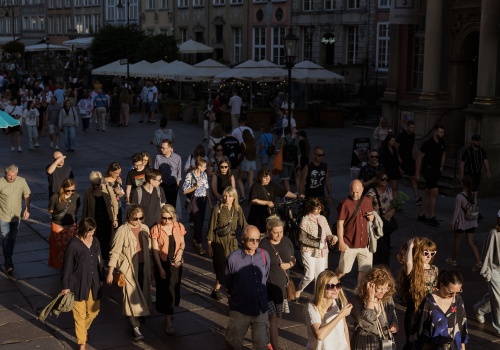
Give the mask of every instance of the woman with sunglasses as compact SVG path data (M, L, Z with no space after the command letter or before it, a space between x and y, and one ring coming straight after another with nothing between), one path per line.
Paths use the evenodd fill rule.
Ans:
M80 196L76 191L76 184L74 179L65 179L58 192L53 194L49 202L48 212L52 215L51 226L51 230L49 238L49 250L48 265L54 268L60 268L62 267L66 245L71 238L74 237L77 229L76 214L80 206Z
M390 258L391 234L397 229L398 224L394 216L396 209L392 207L393 195L392 189L388 184L389 178L386 171L380 171L376 177L376 186L369 189L365 196L372 199L373 210L378 213L383 222L383 236L378 240L376 252L373 255L373 265L382 264L389 266L390 262Z
M172 324L172 316L174 312L174 307L179 306L180 300L180 288L182 273L183 254L185 247L185 242L184 238L186 230L183 224L177 221L176 210L172 205L166 204L161 210L159 223L150 229L154 261L154 272L156 284L156 310L160 313L165 315L165 332L169 335L175 335L175 331Z
M208 165L207 173L210 177L217 173L220 163L225 160L228 159L223 153L223 147L220 143L216 143L213 148L214 153L212 158L210 158L209 167Z
M315 197L311 197L306 201L304 209L304 215L300 223L299 241L300 245L300 249L304 267L304 276L298 285L295 297L299 300L302 291L312 282L317 278L320 273L327 269L328 265L328 244L332 245L336 243L338 238L332 234L331 230L326 218L320 213L323 208L322 200Z
M149 228L141 222L144 220L144 214L142 208L136 204L132 204L127 207L126 218L126 222L118 228L112 240L110 253L109 268L106 281L109 286L113 283L113 273L115 269L119 271L125 275L126 283L122 290L123 292L123 313L127 316L132 327L134 340L140 340L144 338L139 328L141 323L141 318L150 314L151 304L150 284L151 280L151 266L149 246Z
M229 160L227 157L223 157L223 158L218 164L218 169L212 177L211 182L211 190L214 197L216 198L217 202L221 202L222 198L222 194L225 188L229 187L235 188L235 180L234 176L231 171L230 167L231 165ZM216 146L222 150L222 146Z
M381 339L393 340L393 334L398 332L399 326L394 303L392 297L395 291L395 281L389 269L385 266L379 265L371 269L361 280L355 290L355 296L352 300L352 314L354 321L353 333L351 339L351 350L376 350L381 349Z
M279 219L273 217L267 221L267 236L261 240L259 247L266 250L270 256L270 270L266 285L269 310L269 325L270 342L273 349L279 349L278 320L285 313L290 313L287 297L287 292L286 288L288 281L291 277L287 271L295 265L294 248L290 239L284 236L284 222Z
M463 278L458 272L451 270L445 270L440 273L438 281L438 289L432 293L427 295L421 303L417 311L415 324L411 338L415 350L463 350L469 338L468 333L466 314L463 300L460 294L462 292Z
M399 283L399 295L401 295L406 306L404 321L404 325L406 340L405 349L412 349L411 343L409 342L411 330L413 325L415 312L426 295L433 292L437 289L438 269L433 263L436 252L436 244L432 241L424 237L416 237L407 241L401 248L397 258L401 266L398 279Z
M235 233L238 226L243 227L247 225L243 211L238 202L238 194L234 187L230 186L223 189L221 201L213 209L211 215L207 235L207 242L208 256L212 258L215 275L215 285L211 295L213 299L218 301L222 299L220 291L221 284L224 280L224 266L227 256L232 252L238 249L238 244Z
M112 162L108 167L107 171L106 171L104 180L106 184L110 186L113 190L118 206L117 218L119 227L122 223L122 207L121 198L126 194L122 186L122 180L120 176L122 172L122 168L118 162Z
M347 326L346 317L351 313L352 305L348 303L346 296L342 289L342 286L334 272L326 270L319 274L316 284L314 296L311 302L307 304L305 311L305 317L307 329L308 341L306 349L311 350L328 350L332 349L339 350L349 350L349 331Z
M105 260L109 259L110 246L113 229L118 227L118 221L117 217L118 211L118 204L113 189L103 179L102 174L98 171L92 171L89 176L91 186L84 191L83 199L82 218L91 217L96 221L97 226L95 236L100 240L102 255Z

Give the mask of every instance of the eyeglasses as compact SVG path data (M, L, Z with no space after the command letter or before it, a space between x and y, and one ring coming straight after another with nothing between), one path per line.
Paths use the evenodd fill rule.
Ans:
M66 190L63 192L68 193L74 193L77 191L75 190Z
M430 256L431 257L435 256L437 252L438 251L429 251L425 250L424 252L423 250L423 255L426 257Z
M133 221L141 221L145 218L142 216L141 217L137 217L130 219Z
M168 221L173 220L173 217L171 216L169 217L162 217L162 220L167 220Z
M330 283L332 284L326 284L325 287L326 290L331 290L335 289L340 290L342 289L342 285L340 282L336 284Z
M377 156L371 156L370 154L370 158L374 158L375 159L379 157Z
M314 155L319 157L323 157L326 155L324 153L320 154L316 154L316 153Z
M381 178L381 181L387 181L390 179L386 177L383 178Z
M245 241L257 244L258 243L260 242L260 238L244 238Z
M227 169L230 167L226 166L220 166L220 169Z
M222 152L224 150L222 149L215 149L216 152L220 152L218 151Z

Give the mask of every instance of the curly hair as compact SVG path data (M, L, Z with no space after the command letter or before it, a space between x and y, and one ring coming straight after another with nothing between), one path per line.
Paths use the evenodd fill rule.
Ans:
M312 197L308 199L307 200L304 207L304 212L305 214L309 214L313 212L315 208L319 207L321 211L322 209L323 211L323 204L321 200L319 198L315 197Z
M327 310L327 306L324 301L325 301L325 292L326 286L333 277L338 277L333 271L329 270L325 270L319 274L316 280L315 291L312 303L316 306L320 315L322 320L324 319L324 316ZM339 296L336 302L339 308L340 309L349 302L343 290L339 290Z
M380 287L388 284L388 291L384 295L381 301L386 303L394 294L396 289L396 284L395 280L390 271L386 266L382 265L377 265L367 272L362 279L355 289L355 293L365 302L367 302L369 298L368 291L368 283L374 283L376 287Z
M425 237L415 237L413 240L413 252L412 256L413 262L413 267L411 272L407 275L405 267L406 263L406 256L408 248L407 243L404 243L399 252L397 258L398 262L402 265L398 277L400 292L402 297L405 302L412 300L416 310L429 291L426 288L424 260L424 251L436 251L436 243ZM433 263L434 257L432 257L428 264Z

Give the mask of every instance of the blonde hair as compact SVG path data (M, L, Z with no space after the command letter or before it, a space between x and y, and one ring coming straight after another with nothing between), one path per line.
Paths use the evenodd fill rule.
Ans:
M266 228L269 235L273 229L273 228L278 227L284 227L284 222L278 217L271 217L267 220L266 224Z
M160 221L163 214L167 213L171 215L174 223L178 221L177 220L176 210L173 206L169 204L165 204L161 209L160 214Z
M103 178L102 173L98 171L92 171L89 176L89 179L92 184L102 184Z
M325 270L319 274L316 280L315 291L312 303L316 306L322 320L323 320L328 307L325 302L325 292L326 286L331 279L335 277L338 279L338 277L333 271L329 270ZM348 303L347 297L342 289L339 292L339 296L336 302L339 308L339 309Z
M227 186L223 191L222 195L221 196L223 201L223 197L225 193L234 198L233 205L234 209L236 212L238 211L240 207L239 205L238 194L236 190L231 186ZM221 206L228 206L224 203L222 203Z

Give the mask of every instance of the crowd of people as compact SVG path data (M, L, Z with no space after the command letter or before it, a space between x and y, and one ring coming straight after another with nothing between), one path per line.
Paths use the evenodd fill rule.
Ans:
M176 334L172 315L179 304L185 250L189 239L196 252L212 258L215 281L210 297L219 302L227 296L230 312L225 335L226 349L240 349L251 325L253 349L280 349L279 319L290 310L289 302L305 303L304 314L308 337L307 349L395 349L394 335L401 327L394 308L397 301L405 305L404 329L406 337L405 349L464 349L468 339L467 319L461 292L464 278L455 270L439 270L433 263L437 250L437 244L426 237L414 237L403 245L395 257L401 267L396 280L388 268L391 256L390 234L399 228L395 217L400 207L395 204L399 180L404 173L418 181L420 169L427 183L423 200L415 194L416 203L422 205L418 220L437 227L434 215L437 187L436 178L444 161L444 127L437 126L431 138L422 146L416 161L406 148L414 148L413 121L398 137L379 129L377 149L369 151L370 161L360 170L359 179L351 182L347 196L337 206L337 223L331 222L332 190L323 146L310 147L305 131L297 131L293 122L288 127L287 108L276 107L276 125L261 125L262 136L256 138L237 109L231 110L232 124L223 131L216 119L207 123L210 131L185 162L174 151L175 135L163 119L151 142L159 152L152 157L147 151L131 156L131 168L122 181L122 165L112 161L103 174L96 170L89 173L89 184L82 197L78 193L73 171L58 147L56 127L64 127L66 152L74 152L74 130L81 116L80 109L73 112L76 103L53 92L46 115L50 121L50 109L57 109L59 125L48 123L54 154L46 168L49 184L48 210L51 215L48 266L62 269L62 293L74 293L73 312L77 342L85 350L89 329L100 308L102 283L115 284L122 280L123 312L129 319L134 341L143 339L141 325L154 308L165 317L164 332L172 336ZM474 269L487 277L490 287L489 296L474 306L477 320L484 322L484 314L491 311L494 329L500 334L499 283L498 226L491 234L481 257L472 240L478 217L469 218L468 205L477 203L477 166L475 178L466 173L462 178L463 192L458 195L451 223L455 236L455 250L446 263L455 266L462 233L466 236L475 260ZM0 221L6 273L12 273L15 238L20 219L30 217L30 189L15 165L9 165L0 181ZM286 224L275 212L276 198L300 198L304 205L299 224L298 247L287 237ZM97 129L105 131L106 121L101 109L108 104L98 85L94 97L74 98L78 106L82 100L93 100L86 110L95 108L98 115ZM342 279L352 271L356 259L358 268L355 294L349 297L342 288ZM155 124L154 105L157 92L149 82L144 88L152 93L152 99L141 120ZM270 165L277 154L282 156L282 168L279 174L280 184L272 182ZM298 263L298 257L305 273L294 291L290 271ZM490 173L485 150L464 157L464 171L469 171L468 162L478 157ZM180 189L186 197L184 205L191 223L187 229L181 221L182 208ZM329 266L328 255L333 248L341 252L337 267ZM311 282L314 286L313 298L306 302L301 296ZM20 118L28 120L33 107L29 100ZM37 136L34 128L28 133L35 149ZM208 230L204 226L207 206L210 211ZM352 331L347 328L347 316L353 319ZM152 297L152 284L156 287L155 303ZM232 98L230 106L239 105L238 99ZM8 105L19 107L14 97ZM296 181L296 193L292 189L292 178ZM218 113L209 102L210 113ZM82 220L76 222L80 207ZM250 207L246 216L242 205ZM19 136L13 127L10 135ZM73 126L64 121L73 118ZM23 197L26 209L21 213ZM192 236L185 238L192 226ZM47 104L45 95L40 103ZM33 113L38 124L41 119Z

